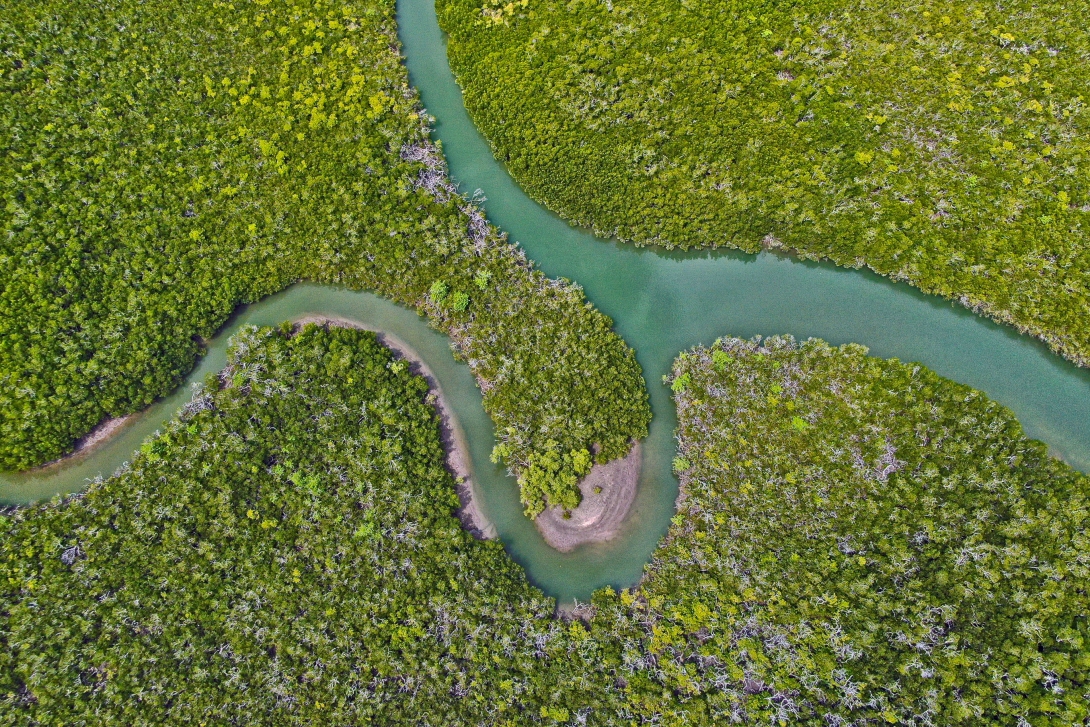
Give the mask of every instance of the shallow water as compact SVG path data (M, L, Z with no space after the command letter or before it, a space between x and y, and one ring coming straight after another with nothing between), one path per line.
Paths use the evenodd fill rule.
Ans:
M413 312L371 295L312 285L299 285L240 311L211 344L209 351L185 385L141 414L124 431L90 455L64 467L32 475L0 475L0 502L27 502L81 489L92 476L110 474L189 398L189 384L224 366L227 337L244 324L273 325L310 314L339 316L391 332L415 349L434 371L467 437L481 503L511 555L525 567L532 581L559 600L586 599L596 587L634 583L672 516L678 484L670 471L676 415L661 379L680 350L724 336L790 333L801 340L815 335L835 344L853 341L869 346L874 355L922 362L942 375L978 388L1014 410L1028 433L1048 443L1054 452L1082 471L1090 471L1090 371L1079 369L1050 353L1042 344L978 317L957 306L872 274L767 254L749 255L733 252L670 253L607 242L573 228L525 196L498 162L468 117L446 60L445 43L434 16L433 0L400 0L398 8L400 32L411 79L436 122L434 136L442 142L453 177L466 192L482 189L489 218L518 242L548 275L569 277L582 285L591 301L614 319L616 329L635 350L648 382L654 418L646 445L639 492L627 527L616 540L562 554L547 546L522 513L514 481L488 460L494 434L467 366L454 362L446 340Z
M648 383L654 417L644 452L644 470L632 520L626 534L609 544L586 548L564 556L541 546L535 538L503 540L537 583L555 595L585 597L593 587L607 583L626 584L636 580L671 517L678 485L669 468L674 452L675 411L661 378L681 350L728 335L745 337L789 333L800 339L817 336L835 344L856 341L869 347L874 355L921 362L941 374L979 389L1013 409L1029 434L1048 443L1055 453L1083 471L1090 470L1090 373L1050 353L1044 345L952 304L868 272L847 270L825 263L804 262L767 253L751 255L731 251L676 253L618 244L574 228L526 196L496 159L468 116L446 58L445 39L437 24L432 0L398 0L399 31L411 80L435 121L433 137L441 141L453 178L464 192L483 191L488 217L524 249L546 274L577 280L593 303L613 318L617 330L635 350Z

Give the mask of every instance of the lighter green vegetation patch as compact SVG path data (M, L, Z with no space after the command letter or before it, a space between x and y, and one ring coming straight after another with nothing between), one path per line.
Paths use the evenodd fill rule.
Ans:
M597 450L602 461L622 455L645 433L651 415L634 353L611 331L611 321L588 305L578 286L544 277L452 186L397 51L393 1L200 0L181 9L173 1L16 2L0 12L0 354L0 468L25 468L59 456L102 419L138 410L173 388L192 367L201 347L235 308L303 279L371 290L417 309L451 337L457 355L470 365L481 387L508 465L519 474L535 454ZM547 491L569 499L579 493L563 483ZM526 506L544 507L542 489Z

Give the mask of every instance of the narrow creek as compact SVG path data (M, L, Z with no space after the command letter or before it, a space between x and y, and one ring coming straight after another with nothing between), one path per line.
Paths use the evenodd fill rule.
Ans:
M654 417L644 451L639 491L624 529L614 540L561 553L551 548L522 514L514 481L489 461L494 434L468 367L453 360L446 337L430 329L415 313L373 295L314 285L298 285L241 310L215 339L185 385L137 416L117 435L85 457L36 473L0 474L0 503L23 503L81 490L92 477L111 474L190 397L190 383L225 365L227 339L243 324L272 325L310 315L337 316L392 333L418 352L436 375L468 441L476 486L485 512L511 556L524 566L533 582L562 603L586 598L600 586L634 584L671 518L678 485L670 470L676 417L662 377L679 351L723 336L789 333L800 339L816 336L835 344L853 341L867 345L874 355L920 362L947 377L980 389L1012 409L1030 435L1046 442L1054 453L1082 471L1090 471L1090 373L1050 353L1042 344L945 301L869 273L769 254L749 255L733 252L669 253L606 241L570 226L525 195L496 160L470 120L447 62L445 40L437 24L432 0L398 0L399 31L411 80L435 121L434 137L441 141L455 182L465 191L483 190L487 213L547 274L577 280L593 303L613 318L617 332L634 348L648 383Z

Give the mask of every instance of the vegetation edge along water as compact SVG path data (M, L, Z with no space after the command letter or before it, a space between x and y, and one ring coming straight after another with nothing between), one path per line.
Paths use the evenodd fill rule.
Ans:
M958 3L936 0L908 7L879 0L758 7L727 0L714 2L437 0L440 24L449 35L449 60L463 90L466 108L498 157L532 197L576 223L639 245L789 249L806 258L874 270L1031 334L1080 366L1090 362L1090 256L1086 233L1090 202L1087 167L1090 120L1085 99L1087 39L1079 12L1066 3Z
M493 542L474 541L451 514L457 503L423 378L412 375L369 331L311 326L298 333L246 326L234 339L228 364L122 472L73 498L0 514L0 723L199 723L227 719L259 724L338 722L385 724L628 724L634 720L697 724L724 722L987 724L1071 725L1087 718L1086 678L1088 482L1026 439L1010 412L972 390L911 364L868 357L864 348L789 339L725 339L679 356L670 382L680 413L681 510L638 587L606 590L562 620Z
M132 422L92 454L63 467L37 472L0 474L0 504L23 505L79 492L97 478L108 477L119 467L127 468L145 440L157 436L190 400L192 387L225 367L231 338L249 326L278 328L285 322L324 316L337 318L399 339L420 355L439 383L468 446L470 475L482 509L511 558L522 566L533 584L565 604L588 599L594 590L605 585L621 586L638 580L649 550L632 537L651 528L657 532L668 520L670 511L641 508L625 521L624 530L613 541L563 554L544 541L534 521L525 517L517 482L502 464L490 463L490 454L496 442L494 424L482 406L482 395L468 365L455 359L447 338L413 311L372 294L313 284L299 284L243 309L210 341L198 367L177 391L134 417ZM661 488L646 486L640 490L645 496Z
M202 0L183 13L169 2L15 3L0 18L5 54L0 82L3 122L0 126L3 248L0 257L0 467L17 470L54 459L103 419L139 410L177 385L201 351L199 339L209 337L241 302L256 300L301 279L371 290L417 309L451 337L457 354L470 365L483 390L485 407L497 423L497 456L520 475L529 515L552 503L573 506L580 496L573 482L595 456L600 462L620 456L645 433L650 416L642 375L633 354L574 284L546 278L449 183L440 149L433 145L399 54L392 0L311 3Z

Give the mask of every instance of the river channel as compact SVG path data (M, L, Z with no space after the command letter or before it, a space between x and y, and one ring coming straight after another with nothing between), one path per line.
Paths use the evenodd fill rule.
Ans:
M675 413L662 378L679 351L722 337L790 333L800 340L816 336L835 344L852 341L868 345L873 355L921 362L940 374L979 389L1014 410L1028 434L1047 443L1054 454L1082 471L1090 471L1090 374L1051 353L1041 343L979 317L954 304L869 273L766 253L751 255L728 251L678 253L619 244L572 227L525 195L495 158L468 116L446 58L445 39L438 26L432 0L398 0L399 31L410 76L429 114L435 118L433 137L441 142L453 178L464 192L483 191L487 214L547 275L578 281L593 304L613 318L616 330L634 348L648 384L654 418L643 451L644 462L638 494L624 529L616 539L563 554L549 547L522 513L514 480L488 461L494 434L468 367L454 361L447 342L414 312L369 294L303 284L244 308L219 333L186 384L136 417L124 430L89 455L62 466L33 473L0 475L0 502L28 502L82 489L92 477L111 474L190 397L189 384L224 366L227 338L243 324L272 325L310 315L337 316L392 333L417 351L436 375L469 444L474 478L483 509L511 556L524 567L533 582L561 602L586 599L598 586L634 584L669 523L678 487L669 467L674 454Z

